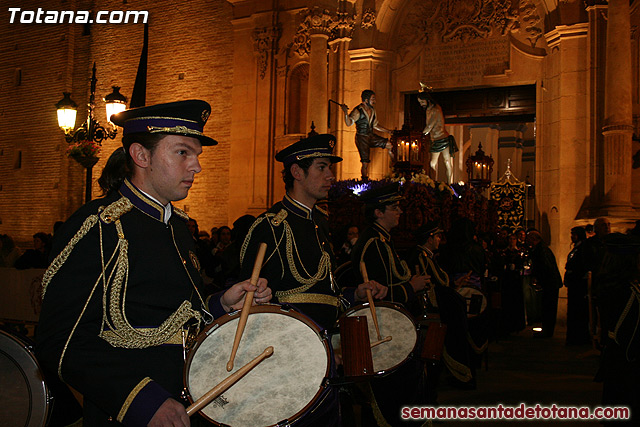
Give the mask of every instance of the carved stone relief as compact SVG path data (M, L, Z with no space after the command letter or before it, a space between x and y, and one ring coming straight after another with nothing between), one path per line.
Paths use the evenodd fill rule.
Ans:
M542 36L543 32L542 28L543 22L537 11L536 6L532 0L525 0L520 3L519 10L519 21L525 32L527 40L530 42L531 47L535 47L539 38Z
M290 50L296 53L300 56L308 55L310 51L310 36L313 34L322 34L331 35L335 26L334 15L332 16L328 10L317 7L310 9L306 9L300 12L300 17L301 21L294 36L292 43L288 46Z
M254 46L254 50L258 58L258 72L262 80L265 76L269 58L269 54L275 54L277 41L280 35L280 30L276 27L264 27L262 28L256 28L252 34L252 38Z
M362 15L361 26L364 29L368 29L372 28L375 24L376 19L377 15L375 10L369 8L369 9L364 10Z
M510 0L426 0L419 3L411 2L411 11L406 15L397 38L396 49L401 56L405 55L412 45L434 42L446 43L459 42L466 43L470 41L504 35L524 29L530 43L534 48L542 34L542 20L538 14L533 0L514 1Z
M303 10L300 14L301 22L297 29L292 41L288 46L289 50L301 57L309 54L310 50L310 39L312 34L324 34L328 36L332 39L337 38L351 37L354 27L356 18L355 14L342 9L336 11L332 13L328 10L316 7Z
M356 16L355 13L349 12L344 4L342 4L336 14L335 20L335 24L333 29L331 38L351 38L354 29Z

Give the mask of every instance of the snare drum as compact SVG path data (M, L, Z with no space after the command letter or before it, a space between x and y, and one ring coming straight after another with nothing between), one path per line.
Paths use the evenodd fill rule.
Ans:
M1 330L0 331L0 426L19 426L32 427L45 425L51 408L51 396L45 383L43 375L38 363L28 343Z
M395 304L387 302L375 302L375 306L380 332L383 339L388 336L392 337L391 341L380 344L372 348L373 368L377 375L382 375L390 372L401 366L412 354L416 346L417 340L416 326L409 313L403 308ZM366 316L367 320L370 342L378 341L369 303L352 307L340 317ZM333 335L332 340L335 353L341 353L340 335Z
M327 339L322 336L320 328L307 317L285 306L271 304L252 307L234 362L234 370L227 372L226 367L231 352L241 311L228 314L218 319L201 333L187 358L184 375L185 385L191 400L195 401L234 372L262 353L269 345L274 347L273 355L262 362L219 397L201 410L202 415L215 423L233 426L273 426L284 420L292 424L301 419L321 399L328 389L327 380L329 376L331 355Z

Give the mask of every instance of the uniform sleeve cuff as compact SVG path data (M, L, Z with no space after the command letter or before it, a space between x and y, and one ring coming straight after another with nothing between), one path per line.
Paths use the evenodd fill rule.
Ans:
M153 381L149 378L145 378L132 390L122 407L117 419L126 426L144 426L148 425L153 416L159 408L167 399L173 397L170 393L157 383Z
M406 296L406 301L408 302L415 299L417 296L410 282L406 282L405 286L403 286Z
M343 289L342 297L348 301L350 305L354 305L356 302L356 298L355 293L357 288L353 287L349 287Z
M226 312L222 306L221 302L221 298L225 291L221 291L207 297L206 304L210 313L211 313L215 320L216 319L226 314Z

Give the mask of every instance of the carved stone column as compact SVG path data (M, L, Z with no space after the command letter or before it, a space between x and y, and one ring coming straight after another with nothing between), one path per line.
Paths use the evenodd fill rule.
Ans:
M329 42L330 49L329 60L329 72L330 98L340 103L346 103L346 92L348 88L347 75L350 63L349 51L349 44L352 39L356 16L353 6L347 1L342 0L339 3L334 30L334 36ZM335 153L345 159L345 143L349 145L354 137L346 137L346 125L344 121L344 115L339 106L334 104L330 106L331 116L331 133L336 135L338 142ZM335 171L337 179L343 179L343 162L335 164ZM359 169L359 162L355 165L355 169Z
M609 0L607 31L606 69L605 86L605 109L603 125L604 145L604 201L600 214L611 216L623 216L632 212L631 203L631 177L632 137L633 129L632 122L630 20L629 2L625 0Z
M332 30L333 20L328 10L316 7L309 9L304 20L304 24L308 29L310 39L308 99L307 108L307 127L309 127L312 121L315 123L315 130L319 133L327 133L328 107L327 58L328 52L327 43Z

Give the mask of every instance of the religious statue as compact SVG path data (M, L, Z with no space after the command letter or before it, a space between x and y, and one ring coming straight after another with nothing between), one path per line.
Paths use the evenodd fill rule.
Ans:
M377 130L391 134L392 131L381 126L378 122L375 109L376 98L375 93L371 90L364 90L361 95L362 102L349 113L348 108L345 104L340 104L345 116L345 123L348 127L356 123L356 130L355 143L360 156L361 166L361 173L363 181L368 179L368 166L370 162L370 148L375 147L385 148L387 150L392 162L395 160L392 150L392 145L387 138L383 138L372 131Z
M437 165L440 154L442 154L446 170L446 179L448 184L453 184L453 157L458 150L456 142L453 136L448 133L445 128L444 116L441 108L428 92L430 88L420 81L421 89L418 95L418 100L420 104L426 111L426 125L423 131L424 135L429 135L431 140L430 151L431 155L430 160L430 167L434 172Z

